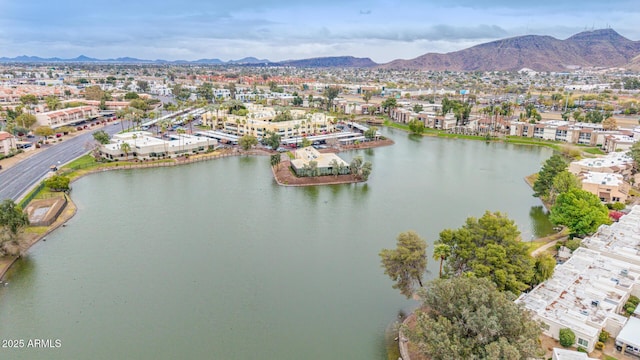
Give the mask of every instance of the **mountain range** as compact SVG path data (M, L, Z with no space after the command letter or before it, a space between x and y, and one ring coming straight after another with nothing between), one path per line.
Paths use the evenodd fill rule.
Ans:
M59 62L78 63L121 63L144 64L199 64L218 65L233 64L305 67L342 67L400 69L446 71L515 71L525 68L541 71L561 71L577 67L598 67L602 68L621 67L640 72L640 41L632 41L622 36L612 29L601 29L581 32L562 41L550 36L528 35L509 38L485 43L461 50L444 54L436 53L428 53L415 58L406 60L400 59L383 64L377 64L369 58L359 58L351 56L325 57L276 62L250 57L225 62L219 59L201 59L193 61L181 60L170 61L164 60L148 60L125 57L113 59L96 59L82 55L72 59L50 58L43 58L31 56L21 56L13 58L0 57L0 63L16 62L25 63L55 63Z

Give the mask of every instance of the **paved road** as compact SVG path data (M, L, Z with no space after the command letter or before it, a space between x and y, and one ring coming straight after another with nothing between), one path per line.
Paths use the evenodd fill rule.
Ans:
M85 146L88 142L93 142L92 131L88 131L74 137L55 144L23 160L17 164L5 170L0 170L0 201L6 199L18 200L28 189L39 181L50 171L50 167L55 164L63 164L83 155L89 151ZM121 124L109 124L102 129L111 135L121 131Z

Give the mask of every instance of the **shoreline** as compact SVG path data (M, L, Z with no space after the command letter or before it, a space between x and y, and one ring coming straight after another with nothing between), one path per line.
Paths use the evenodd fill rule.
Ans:
M107 166L99 166L87 170L81 169L68 169L71 171L76 171L80 172L73 178L72 183L88 175L107 171L178 166L183 165L222 158L247 155L264 156L276 153L267 150L255 149L244 151L238 149L222 151L214 154L198 154L189 156L189 158L178 158L171 162L142 162L128 163L121 166L118 164ZM46 231L40 234L35 234L29 239L23 255L17 256L8 256L0 258L0 282L3 282L7 273L13 265L21 256L26 256L31 247L40 241L44 239L51 233L68 222L77 212L77 208L70 195L66 195L68 204L53 224L47 227ZM271 167L274 178L279 185L284 186L298 186L333 185L351 183L357 183L363 181L354 179L351 175L340 175L339 177L349 177L349 181L342 179L335 181L330 181L307 184L286 184L280 183L273 167ZM372 144L372 146L349 147L341 150L363 149L391 145L395 143L392 140L386 139L383 144Z

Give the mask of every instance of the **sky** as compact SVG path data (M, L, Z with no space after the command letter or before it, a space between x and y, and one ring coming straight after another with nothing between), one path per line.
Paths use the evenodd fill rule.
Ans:
M521 35L548 35L563 40L578 32L609 27L631 40L640 41L640 8L635 0L536 0L532 1L510 0L374 0L364 1L334 0L313 1L285 0L278 1L260 0L217 1L213 0L108 0L0 0L0 57L31 56L71 58L81 55L103 59L129 56L143 59L190 60L218 58L224 61L252 56L273 61L330 56L345 56L368 57L381 64L396 59L410 59L429 52L444 53L459 50L485 42Z

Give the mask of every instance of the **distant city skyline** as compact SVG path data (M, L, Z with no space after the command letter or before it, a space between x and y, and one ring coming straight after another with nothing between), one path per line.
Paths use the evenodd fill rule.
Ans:
M429 52L444 53L459 50L482 43L504 38L523 35L549 35L562 40L580 31L610 27L631 40L640 40L640 30L636 25L640 10L635 0L536 1L524 3L502 0L475 1L471 0L391 1L387 0L346 2L331 0L316 3L287 0L277 1L240 0L222 3L205 0L185 0L178 2L163 2L114 0L97 5L90 1L81 2L66 0L52 2L39 0L24 1L0 0L0 57L30 56L72 58L81 55L103 59L129 56L142 59L187 60L191 61L206 58L218 58L224 61L235 60L249 56L274 61L332 56L370 57L374 62L383 63L396 59L410 59Z

